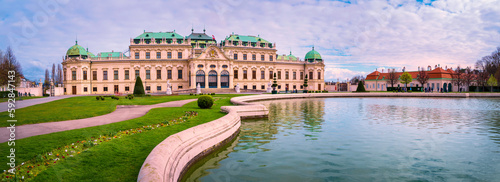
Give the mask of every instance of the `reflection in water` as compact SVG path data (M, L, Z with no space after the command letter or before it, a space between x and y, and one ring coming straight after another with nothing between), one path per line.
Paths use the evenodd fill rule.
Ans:
M500 178L500 139L500 99L448 99L406 98L329 98L325 99L303 99L270 101L260 102L270 109L269 119L251 120L244 120L238 138L227 148L213 155L190 175L188 181L412 181L494 181Z

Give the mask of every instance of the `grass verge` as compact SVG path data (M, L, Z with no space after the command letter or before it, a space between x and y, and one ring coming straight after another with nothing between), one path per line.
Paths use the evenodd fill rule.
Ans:
M140 97L136 97L131 100L126 99L122 97L118 100L111 99L110 97L105 97L105 100L96 100L94 96L87 96L73 97L36 105L20 109L16 109L16 117L18 121L15 126L39 123L49 122L70 120L88 118L102 115L110 113L116 109L116 105L149 105L172 101L191 99L195 99L200 96L180 95L174 96L162 96ZM6 121L12 118L8 117L8 112L2 112L0 115L0 121ZM8 127L10 123L4 122L0 122L0 127ZM216 96L221 97L226 96L221 94Z

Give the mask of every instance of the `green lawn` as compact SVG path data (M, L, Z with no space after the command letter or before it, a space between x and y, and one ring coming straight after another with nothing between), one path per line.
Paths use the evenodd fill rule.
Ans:
M42 154L53 149L67 145L77 141L85 140L93 136L105 135L109 133L139 127L146 125L158 123L162 121L177 118L183 115L185 111L196 111L200 114L187 122L165 127L158 128L141 134L133 135L101 144L90 149L76 156L60 162L41 173L35 179L35 181L118 181L136 181L137 176L141 166L147 156L156 145L172 134L203 123L216 119L225 115L225 113L220 112L220 107L224 105L231 105L229 98L239 95L226 95L225 99L218 100L215 104L212 109L198 109L196 102L191 102L183 107L173 108L159 108L153 109L144 116L139 118L106 125L54 133L45 135L37 136L16 140L16 160L18 163L29 160L38 154ZM9 155L7 150L1 150L0 155L5 156ZM3 156L0 160L3 163L7 163L7 158ZM2 148L7 148L7 143L1 143ZM1 170L7 169L7 165L2 165Z
M104 101L95 99L95 96L88 96L72 97L19 109L15 111L17 121L16 126L27 124L31 124L48 122L61 121L86 118L98 116L110 113L116 109L116 105L149 105L171 101L190 99L194 99L200 96L180 95L174 96L162 96L140 97L136 97L130 101L121 96L119 100L114 100L106 96ZM5 121L9 119L7 111L0 113L0 121ZM6 122L0 122L0 127L6 127L10 124ZM214 95L217 96L225 96L223 95Z
M22 97L23 100L26 100L40 98L44 98L41 96L33 96L31 97ZM0 102L7 102L9 98L0 98ZM19 101L19 97L16 97L16 101Z

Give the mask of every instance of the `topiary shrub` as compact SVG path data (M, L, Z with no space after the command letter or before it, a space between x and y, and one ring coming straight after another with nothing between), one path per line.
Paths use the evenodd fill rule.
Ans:
M134 98L134 95L130 94L127 96L129 100L130 100Z
M208 95L203 95L205 96L200 96L198 99L197 103L199 107L204 109L209 108L211 108L213 104L213 99L212 97Z
M215 93L211 93L211 95L215 95Z
M366 92L363 81L359 81L358 86L356 90L356 92Z
M142 81L140 77L138 77L137 76L136 81L134 88L133 95L139 97L141 97L145 95L145 92L144 87Z
M201 93L198 95L203 95L203 93Z
M96 96L96 100L100 100L100 96Z
M147 94L144 96L148 97L151 97L151 94Z
M194 94L192 93L188 94L191 96Z
M102 96L100 96L101 100L105 100L106 99Z

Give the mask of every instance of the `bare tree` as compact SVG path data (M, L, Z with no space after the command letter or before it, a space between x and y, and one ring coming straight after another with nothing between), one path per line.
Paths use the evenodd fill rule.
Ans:
M422 86L424 88L425 83L427 83L430 77L429 76L426 71L424 71L423 69L419 71L419 74L417 80Z
M58 69L57 73L58 71L57 77L58 75L57 80L58 84L62 84L63 82L63 73L61 67L60 63L59 65L58 63L58 67L57 71Z
M469 67L467 67L464 71L464 73L462 75L463 83L466 87L466 90L469 91L469 86L473 83L475 75L474 76L473 70Z
M53 63L52 70L51 80L54 82L56 82L55 77L56 79L56 72L55 67L56 69L55 64L56 63Z
M397 84L398 80L398 79L397 75L394 69L392 69L392 70L387 73L389 73L387 77L387 84L390 84L392 88L393 86L394 88L394 84Z
M50 80L49 70L47 69L46 68L45 73L44 85L48 85L50 82L49 78Z
M10 77L9 71L11 74L13 70L14 71L15 81L14 85L18 86L20 84L20 80L23 75L22 73L22 69L20 64L17 60L11 48L9 46L4 54L3 52L0 57L0 85L5 85L9 84Z
M355 77L351 78L350 82L353 86L354 85L358 84L359 81L364 81L365 79L363 75L359 75L357 76L353 76Z
M460 90L460 89L463 85L464 81L463 80L463 73L462 75L461 70L459 66L458 66L455 71L455 72L451 74L452 78L452 84L457 86L458 90Z

